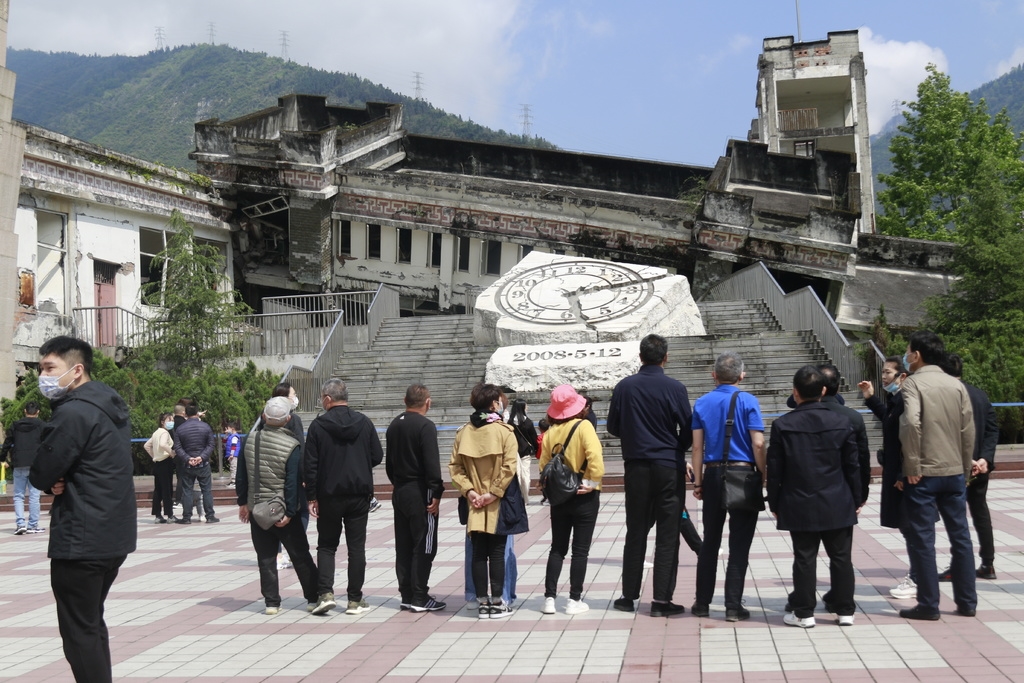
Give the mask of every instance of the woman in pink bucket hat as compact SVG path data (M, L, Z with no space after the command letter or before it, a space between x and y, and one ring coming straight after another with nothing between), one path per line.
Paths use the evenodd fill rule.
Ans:
M547 415L550 426L544 437L539 463L541 470L552 458L552 450L557 444L562 446L566 465L583 476L576 496L565 502L551 506L551 522L552 542L546 566L544 614L554 614L558 583L564 559L572 537L572 556L570 566L570 592L565 614L574 615L588 611L589 607L582 599L583 584L586 574L588 556L599 508L599 496L604 467L601 444L594 427L587 419L587 400L566 383L553 389Z

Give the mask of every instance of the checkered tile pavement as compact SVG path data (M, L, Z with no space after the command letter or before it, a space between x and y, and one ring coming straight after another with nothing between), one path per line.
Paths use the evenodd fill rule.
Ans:
M219 525L157 525L141 514L139 550L129 557L106 603L116 679L131 681L394 681L585 681L929 681L1024 681L1024 480L992 480L989 495L996 532L998 581L980 581L978 618L956 617L948 584L943 585L942 619L937 622L906 622L896 612L912 603L890 600L887 590L904 575L907 563L900 534L877 525L877 511L869 502L855 535L858 611L854 627L841 629L822 611L813 631L784 627L781 614L790 585L791 558L788 534L776 531L768 513L761 516L744 597L754 618L738 624L725 623L720 586L710 619L649 617L650 577L636 615L610 609L617 596L625 529L623 494L605 494L590 559L586 596L592 611L571 618L563 614L565 596L559 597L559 615L542 616L544 566L549 540L548 507L530 505L531 532L516 538L519 572L517 612L509 619L480 621L463 601L463 534L452 498L443 501L439 552L432 577L432 591L450 606L445 612L417 614L399 611L393 567L394 551L390 506L370 516L366 594L372 610L356 618L336 611L322 618L308 615L293 571L282 571L283 610L275 617L264 616L255 561L247 529L226 509ZM6 533L0 534L0 680L43 681L70 680L57 630L45 555L48 534L13 536L13 520L5 512ZM676 601L687 606L692 602L696 558L683 546ZM339 550L338 588L345 587L344 549ZM828 578L823 555L818 580ZM690 503L699 527L699 505Z

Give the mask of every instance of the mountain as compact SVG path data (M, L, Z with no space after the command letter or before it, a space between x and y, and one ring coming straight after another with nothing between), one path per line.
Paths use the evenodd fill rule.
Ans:
M1019 132L1024 132L1024 65L1019 65L1004 75L979 87L968 94L974 103L983 98L986 102L988 110L993 115L1005 108L1010 118L1013 128ZM889 145L892 137L898 133L896 126L902 124L904 118L900 115L891 120L876 134L872 136L871 149L873 170L876 176L875 181L876 196L883 187L877 180L877 174L891 173L893 169L889 152Z
M14 118L134 156L182 168L195 168L186 155L192 150L193 122L214 117L226 120L275 105L278 97L291 93L326 95L330 104L361 107L367 101L400 102L405 106L403 125L412 133L497 143L555 147L545 140L495 131L439 109L422 100L413 99L350 73L336 73L304 66L261 53L247 52L229 46L204 44L157 50L141 56L86 56L70 53L48 53L31 50L8 50L7 68L17 73Z

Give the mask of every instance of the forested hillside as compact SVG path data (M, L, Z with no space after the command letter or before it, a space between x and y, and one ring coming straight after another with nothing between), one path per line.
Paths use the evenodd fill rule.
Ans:
M550 143L487 128L357 76L311 68L260 53L242 51L228 46L203 44L154 51L142 56L90 56L9 49L6 66L17 74L14 118L141 158L189 169L195 165L186 156L192 149L193 123L213 116L224 120L275 105L278 97L291 93L326 95L329 103L357 107L368 101L400 102L405 105L404 126L412 133L509 144L528 144L552 148Z

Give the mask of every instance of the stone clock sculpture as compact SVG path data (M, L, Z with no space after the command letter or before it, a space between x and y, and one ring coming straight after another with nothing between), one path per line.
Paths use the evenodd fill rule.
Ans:
M482 293L476 301L474 335L477 343L501 346L488 363L487 381L526 391L544 390L566 382L582 389L611 388L622 377L636 371L640 338L652 332L666 336L689 336L706 334L699 311L691 296L687 279L660 268L533 252Z

